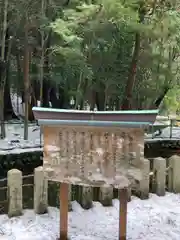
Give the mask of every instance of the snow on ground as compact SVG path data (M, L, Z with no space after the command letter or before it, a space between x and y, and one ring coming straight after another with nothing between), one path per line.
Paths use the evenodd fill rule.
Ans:
M16 123L18 124L13 124L10 122L5 125L6 129L6 139L0 140L0 154L4 154L21 152L30 151L36 151L41 150L41 146L43 140L40 133L40 127L34 124L29 125L28 130L28 140L24 140L23 138L24 134L24 124L19 122ZM40 141L40 137L41 139L42 141Z
M146 137L149 142L149 140L151 141L155 141L159 140L160 141L165 139L180 140L180 127L166 127L163 129L161 129L161 132L157 131L152 134L147 134Z
M40 127L34 124L29 125L28 132L28 140L24 140L23 138L24 132L24 124L19 122L19 124L14 124L10 123L6 123L6 139L2 140L0 138L0 154L4 154L21 152L30 151L37 151L42 150L41 147L43 144L43 138L41 133L40 132ZM154 141L168 139L170 138L170 131L171 131L170 127L166 127L168 128L163 129L161 134L156 136L153 136L153 138L152 138L152 134L149 134L146 136L148 141ZM180 140L180 127L173 127L172 130L172 139L175 139Z
M166 138L168 135L168 138L171 134L171 130L172 132L172 136L173 138L177 138L180 139L180 127L172 127L172 130L171 127L166 127L168 128L164 128L161 135L159 136L162 138Z
M40 132L40 127L34 124L29 125L28 132L28 140L23 140L24 130L24 124L17 121L18 124L6 123L6 138L7 139L3 140L0 139L0 154L16 153L20 152L37 151L42 150L41 147L43 143L43 138ZM166 127L168 128L163 129L161 134L156 136L152 139L152 134L148 134L147 136L147 140L150 141L154 141L166 139L169 139L170 133L170 127ZM173 127L172 130L172 138L175 139L180 140L180 127Z
M128 215L127 236L127 240L180 240L180 195L178 195L167 193L165 197L159 197L152 194L148 200L141 200L135 197L132 197L132 201L128 203ZM69 212L69 235L71 240L117 240L118 236L119 200L113 200L113 207L104 207L96 201L93 208L89 210L83 210L77 202L73 202L73 212ZM35 215L33 210L25 210L23 216L14 218L8 219L7 215L0 215L0 239L5 240L56 240L59 232L59 210L55 208L49 208L48 214L42 215Z

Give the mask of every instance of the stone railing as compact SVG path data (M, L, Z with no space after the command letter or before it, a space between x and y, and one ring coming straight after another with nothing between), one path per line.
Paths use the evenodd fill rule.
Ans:
M1 212L8 212L9 217L21 215L23 212L23 208L34 208L34 211L38 214L46 213L49 205L54 206L59 206L59 184L48 181L42 167L39 167L34 170L34 175L22 176L22 172L16 169L13 169L9 171L6 179L0 179L0 204ZM167 191L176 193L180 193L180 176L179 172L180 166L180 157L175 155L167 159L162 158L148 159L145 161L142 181L139 184L139 189L135 191L133 189L129 189L129 201L132 193L143 199L147 199L150 192L157 194L159 196L164 196ZM112 199L118 197L118 191L109 186L101 188L84 187L76 186L69 186L69 210L71 210L71 200L77 200L81 204L83 208L87 209L92 207L94 201L100 201L105 206L112 206ZM27 199L31 202L29 206L27 203ZM3 200L3 196L7 196Z

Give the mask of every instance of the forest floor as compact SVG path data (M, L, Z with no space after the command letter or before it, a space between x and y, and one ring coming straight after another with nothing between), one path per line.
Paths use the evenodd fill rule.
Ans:
M180 240L180 194L174 194L166 193L166 196L161 197L151 194L149 200L141 200L135 197L132 197L132 201L128 203L128 213L127 236L127 240ZM89 210L84 210L77 202L73 202L73 211L69 213L69 236L71 240L117 240L118 236L119 200L113 200L113 207L103 207L99 202L94 202L93 208ZM0 215L0 240L56 240L59 232L59 209L53 208L49 208L49 213L42 215L35 215L33 210L25 210L22 216L9 219L7 215Z

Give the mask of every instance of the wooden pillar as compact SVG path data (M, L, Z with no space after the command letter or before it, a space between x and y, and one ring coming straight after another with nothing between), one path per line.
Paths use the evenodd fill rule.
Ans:
M60 186L60 192L59 196L60 204L60 240L68 240L68 184L64 183L61 183Z
M120 208L119 211L119 240L126 240L126 233L127 217L127 211L128 195L128 191L127 189L123 189L119 191Z

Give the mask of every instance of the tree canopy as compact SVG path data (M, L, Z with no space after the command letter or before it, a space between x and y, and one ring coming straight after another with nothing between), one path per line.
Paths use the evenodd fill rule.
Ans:
M14 117L10 99L10 92L14 91L21 97L26 106L26 119L34 119L30 108L40 100L41 106L48 107L50 101L53 108L84 108L87 102L93 110L95 106L98 110L117 109L147 109L158 108L165 113L179 111L179 84L180 19L179 5L178 1L160 0L70 0L59 1L53 0L29 1L0 0L1 13L0 20L0 50L1 55L0 68L0 114L1 120ZM74 98L74 106L70 105L70 100Z

